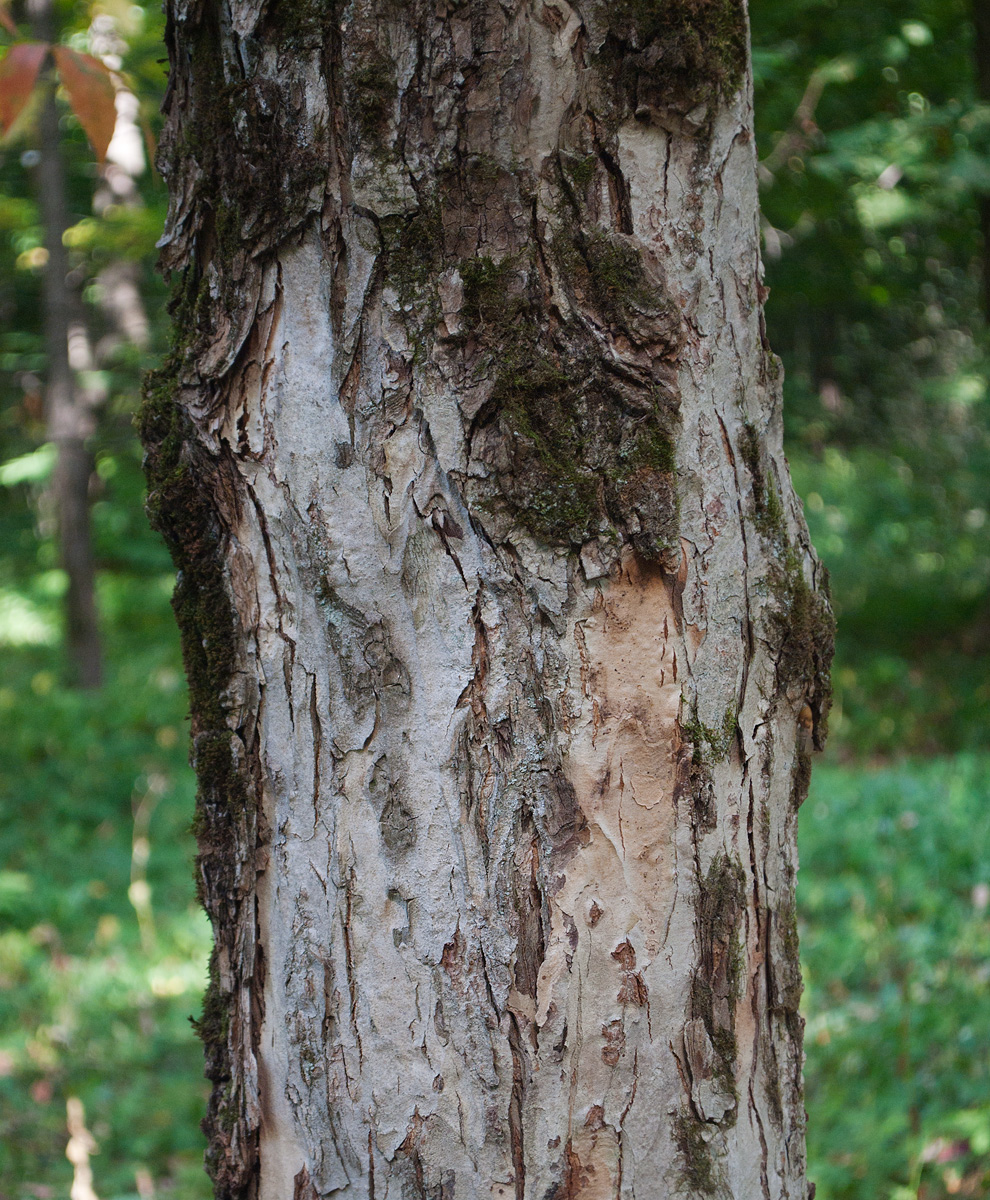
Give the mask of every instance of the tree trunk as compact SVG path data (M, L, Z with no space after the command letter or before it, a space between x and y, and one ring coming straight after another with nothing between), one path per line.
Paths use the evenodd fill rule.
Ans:
M102 677L101 650L95 596L95 577L89 511L89 486L94 464L86 444L94 429L92 409L80 402L70 362L68 344L74 299L67 282L68 260L62 237L69 224L68 196L61 148L54 68L49 60L42 83L43 95L39 120L40 158L37 174L38 200L48 255L44 275L44 338L46 361L45 404L47 435L57 452L52 486L60 561L69 581L65 600L66 639L71 681L82 688L99 687ZM53 42L56 36L55 15L51 0L28 0L33 34L38 40Z
M143 414L152 510L180 569L175 601L191 686L202 892L217 938L201 1032L213 1081L208 1159L219 1197L653 1198L806 1196L795 897L795 819L825 727L833 623L781 449L780 367L765 345L745 9L730 0L457 2L174 3L169 8L170 81L162 159L172 195L162 263L175 277L176 344L170 362L149 381Z
M972 8L974 31L974 62L977 98L984 103L990 102L990 0L973 0ZM985 319L990 320L990 195L984 194L979 199L981 231L983 236L982 281L982 295Z

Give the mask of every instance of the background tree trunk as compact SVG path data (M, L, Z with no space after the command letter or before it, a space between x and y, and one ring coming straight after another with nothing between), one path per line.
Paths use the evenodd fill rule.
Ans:
M92 408L80 402L69 357L69 336L75 302L68 281L68 259L62 238L70 223L64 164L62 160L54 68L50 60L44 71L39 128L40 159L37 170L38 199L48 256L44 274L44 335L46 362L45 405L47 435L57 450L52 486L60 560L68 578L65 611L69 671L72 682L86 689L101 685L102 662L95 594L95 577L89 511L89 486L93 468L92 457L86 444L94 429ZM34 38L54 43L57 31L52 0L28 0Z
M973 0L972 9L975 38L973 48L977 98L985 103L990 101L990 3L986 0ZM983 236L983 250L982 273L984 316L990 321L990 195L982 195L979 200L981 229Z
M176 277L176 349L148 386L143 416L152 510L181 570L175 598L191 685L203 896L217 936L202 1026L212 1081L209 1162L220 1196L528 1197L805 1196L800 991L794 900L796 819L826 715L832 620L781 449L779 366L765 346L745 10L730 0L488 3L305 2L171 4L165 166L172 198L162 262Z

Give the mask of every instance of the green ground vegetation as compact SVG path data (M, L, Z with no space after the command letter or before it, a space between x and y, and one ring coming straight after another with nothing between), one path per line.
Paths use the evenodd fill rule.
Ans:
M809 1174L826 1200L933 1200L951 1196L986 1197L990 1192L990 1006L986 1002L990 965L990 756L968 754L868 768L820 764L801 815L798 911L805 985Z
M816 546L829 568L840 633L834 672L833 742L858 755L930 754L985 745L990 694L990 400L979 203L990 190L990 107L976 98L973 32L964 0L861 3L857 0L753 0L752 9L758 145L771 344L784 361L787 452ZM769 523L770 492L762 480L753 490L758 516Z
M66 1158L66 1098L79 1097L99 1150L92 1160L100 1200L137 1196L141 1179L151 1178L159 1195L196 1200L209 1196L199 1124L206 1110L201 1051L188 1019L199 1011L209 940L209 924L195 900L190 825L195 789L187 763L186 694L169 601L172 576L164 553L156 571L122 578L103 572L100 595L110 651L105 688L98 694L73 693L59 686L61 659L57 642L40 642L40 633L57 627L57 580L42 570L33 587L12 590L17 603L7 606L5 632L33 633L32 641L5 645L0 717L4 732L4 765L0 769L0 818L4 849L0 877L0 1193L7 1200L42 1200L67 1195L73 1172Z

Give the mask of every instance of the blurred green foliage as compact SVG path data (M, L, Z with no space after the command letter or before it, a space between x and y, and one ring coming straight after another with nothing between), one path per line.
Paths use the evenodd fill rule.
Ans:
M879 0L752 0L754 58L770 340L786 366L785 417L789 458L816 545L831 571L839 625L833 746L855 754L934 753L984 745L990 697L990 436L979 201L990 189L990 108L975 97L974 40L968 0Z
M821 1200L911 1200L990 1195L990 921L990 759L960 752L985 750L990 721L990 431L979 200L990 191L990 109L975 98L974 37L964 1L754 0L751 6L770 341L785 362L785 423L789 459L816 546L830 570L839 626L830 766L818 766L801 820L799 908L806 992L810 1174ZM883 770L866 763L902 758Z
M978 200L990 187L990 109L974 101L972 32L963 0L752 0L770 342L785 360L787 450L816 544L831 570L839 627L831 763L818 767L801 820L800 918L807 980L809 1151L819 1200L921 1200L990 1195L990 759L986 755L990 669L990 453ZM148 353L112 344L96 380L107 394L95 440L94 525L109 682L96 696L61 689L61 591L45 485L52 465L41 412L40 230L32 189L29 120L0 144L0 718L5 735L0 782L0 1200L47 1200L67 1193L65 1098L79 1096L100 1150L92 1162L100 1200L166 1195L185 1200L208 1196L198 1125L205 1104L200 1051L186 1018L198 1011L209 929L194 900L184 685L170 609L170 563L143 516L140 454L130 421L141 373L165 344L164 289L152 267L165 207L161 184L149 171L138 178L141 203L93 209L97 173L78 123L66 113L62 127L76 222L67 238L94 343L110 336L96 278L109 262L135 262L153 334ZM65 35L82 50L95 11L115 18L127 47L123 60L153 128L163 84L160 14L153 3L64 4Z
M7 1200L67 1196L73 1171L66 1157L66 1097L79 1097L100 1151L93 1161L97 1193L104 1200L137 1195L136 1173L148 1172L160 1194L186 1200L208 1197L199 1124L206 1107L201 1050L188 1023L203 989L209 925L195 901L189 821L195 788L186 764L184 683L168 599L172 584L166 561L142 579L103 577L101 599L113 636L107 683L101 694L68 691L58 685L58 646L7 647L0 705L5 765L0 774L0 822L5 850L0 875L0 1194ZM38 588L30 597L36 620L53 625L58 612L54 597Z
M93 209L98 173L78 121L65 109L61 124L74 224L65 238L91 344L101 351L98 366L81 382L105 395L95 439L92 513L101 614L108 651L107 682L100 693L79 693L62 687L61 601L66 579L57 564L46 488L55 455L46 443L40 386L44 370L40 299L42 240L32 178L34 137L29 112L0 144L0 643L4 666L0 683L0 829L0 1196L5 1200L45 1200L68 1195L74 1171L66 1158L66 1100L79 1097L98 1150L91 1163L100 1200L157 1196L203 1200L211 1193L202 1166L201 1121L206 1099L201 1050L188 1020L199 1011L209 940L209 926L195 899L190 832L194 784L187 762L186 694L169 596L173 580L170 558L144 517L141 457L131 418L140 378L165 343L164 286L154 271L155 243L163 223L165 199L162 182L147 169L136 178L137 195ZM164 84L161 14L155 4L64 4L59 12L67 42L85 51L93 18L111 19L123 45L122 64L153 131ZM117 336L100 297L99 271L117 262L135 264L152 341L144 352Z

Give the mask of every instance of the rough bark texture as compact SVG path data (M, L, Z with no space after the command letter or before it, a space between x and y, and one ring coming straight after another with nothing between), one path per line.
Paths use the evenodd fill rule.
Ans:
M510 1198L806 1197L795 905L795 819L827 713L832 617L781 450L779 367L764 342L745 10L731 0L475 2L172 0L168 31L172 68L162 160L173 198L162 259L177 281L175 352L149 386L143 416L152 509L181 569L176 598L191 685L203 897L216 929L213 978L201 1026L212 1080L209 1162L219 1196Z

